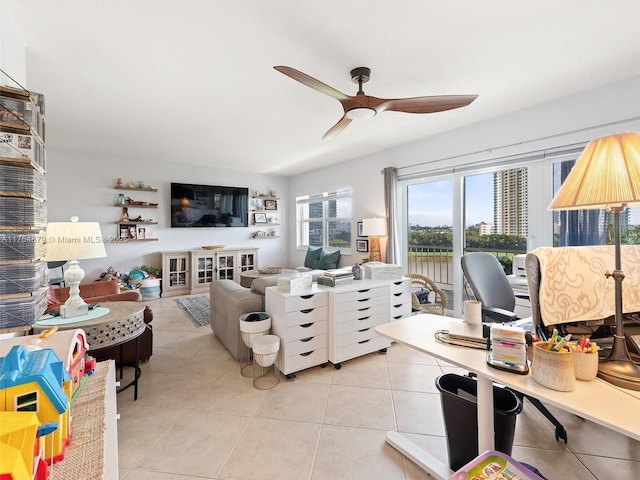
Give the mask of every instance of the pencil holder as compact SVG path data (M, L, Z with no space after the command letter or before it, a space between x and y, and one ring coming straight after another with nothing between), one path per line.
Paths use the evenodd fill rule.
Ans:
M572 354L574 362L575 378L579 380L588 381L594 380L596 378L598 370L598 353L591 353L574 351Z
M573 354L568 352L564 353L545 350L548 346L547 342L538 342L533 345L532 375L534 380L545 387L560 391L572 391L575 387L574 358Z

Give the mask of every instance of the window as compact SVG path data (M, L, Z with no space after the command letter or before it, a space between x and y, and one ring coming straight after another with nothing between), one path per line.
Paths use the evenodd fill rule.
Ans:
M553 246L575 246L612 244L614 240L613 235L613 228L614 218L613 213L603 210L578 210L553 212L553 225L554 229ZM621 232L621 244L640 244L640 207L630 208L626 207L620 214ZM553 182L555 195L573 167L575 160L567 160L553 164Z
M16 396L15 401L15 411L24 411L37 412L37 404L38 400L36 391Z
M350 253L351 248L352 198L351 188L334 191L296 197L297 213L297 240L298 248L305 248L309 246L319 246L339 248L342 253Z

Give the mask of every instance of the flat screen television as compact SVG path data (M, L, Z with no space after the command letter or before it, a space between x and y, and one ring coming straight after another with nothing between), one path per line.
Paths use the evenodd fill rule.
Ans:
M234 187L175 183L171 183L171 228L198 227L248 227L249 189L244 187Z

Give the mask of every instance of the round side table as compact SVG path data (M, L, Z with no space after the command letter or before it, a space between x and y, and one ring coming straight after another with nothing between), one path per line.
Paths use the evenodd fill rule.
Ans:
M120 357L122 358L123 345L135 339L135 359L133 364L129 365L135 369L134 379L126 385L120 387L116 392L119 393L134 385L134 400L137 400L138 390L138 381L141 375L141 370L139 366L139 338L145 330L144 315L145 303L126 301L124 302L102 302L99 307L85 315L66 319L59 316L44 315L32 327L35 335L56 325L61 330L82 328L85 332L90 352L113 346L120 346ZM121 361L119 374L121 379L123 375L123 365Z

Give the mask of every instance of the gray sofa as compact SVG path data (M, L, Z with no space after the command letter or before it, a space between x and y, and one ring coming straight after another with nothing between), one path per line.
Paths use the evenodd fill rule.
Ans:
M276 275L265 277L260 277L253 280L251 289L243 287L231 280L218 280L210 283L210 327L214 333L230 352L234 358L239 360L240 354L244 348L239 329L239 319L242 315L252 312L261 312L265 309L264 301L266 287L277 285L277 279L283 277ZM304 272L303 273L312 275L313 282L326 271L317 269Z

